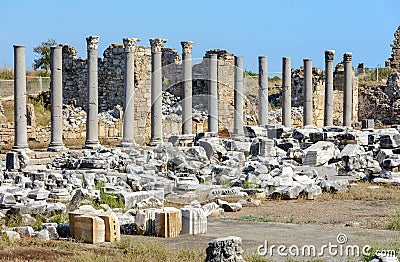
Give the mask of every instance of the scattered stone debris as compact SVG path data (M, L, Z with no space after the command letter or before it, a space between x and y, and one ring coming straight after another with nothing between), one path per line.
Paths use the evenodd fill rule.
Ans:
M315 199L324 192L345 192L353 181L364 180L376 183L400 184L400 135L396 128L356 130L352 128L339 126L319 128L313 126L291 129L276 124L265 127L245 126L245 136L223 139L212 133L202 133L189 137L173 136L170 140L153 148L142 146L131 148L108 148L71 150L57 154L46 167L26 168L29 158L24 152L11 152L7 154L6 166L2 166L0 193L0 213L5 220L20 217L24 223L16 227L4 227L3 233L12 239L27 235L44 239L56 239L73 236L89 243L111 242L117 240L120 234L140 234L174 238L180 234L202 234L207 232L207 218L221 215L225 212L236 212L247 206L259 206L263 198L296 199L302 196L306 199ZM42 216L49 218L69 214L69 224L49 224L46 219L37 232L30 225ZM165 201L182 205L181 209L164 206ZM120 117L120 110L116 108L110 113L110 117Z

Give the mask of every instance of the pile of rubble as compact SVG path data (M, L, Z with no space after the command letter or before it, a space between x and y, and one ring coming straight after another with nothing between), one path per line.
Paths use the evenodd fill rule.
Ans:
M73 105L63 105L63 128L66 130L81 130L85 127L86 123L86 111L81 107L76 107ZM123 110L121 106L117 105L111 110L105 111L98 114L99 120L109 125L113 125L121 119L123 114Z
M127 234L159 235L172 238L182 232L202 233L206 231L207 217L240 210L244 206L258 206L264 198L294 199L301 197L312 200L325 192L345 192L352 181L365 180L377 183L400 183L400 133L396 128L356 130L352 128L335 126L320 128L309 126L293 129L277 125L271 125L266 128L254 126L245 126L245 136L225 139L220 138L214 133L198 133L192 142L194 146L181 146L179 136L172 136L169 141L152 148L140 147L126 149L114 148L101 148L97 150L72 150L58 155L43 169L21 171L26 165L28 156L13 152L7 154L6 168L2 167L0 194L0 216L7 220L17 215L27 223L43 215L49 218L77 210L80 216L91 216L90 223L101 226L100 218L110 214L115 216L122 233ZM49 231L54 232L53 226L60 236L65 236L68 225L53 225ZM161 220L167 213L169 217L175 217L166 228L158 229ZM79 211L82 204L94 205L106 211L87 210ZM180 209L164 207L164 200L186 206ZM41 235L29 229L11 228L14 232L27 232L31 235ZM73 230L70 217L69 231ZM44 229L49 230L49 225L45 224ZM366 121L365 128L372 124ZM87 242L94 242L92 237Z

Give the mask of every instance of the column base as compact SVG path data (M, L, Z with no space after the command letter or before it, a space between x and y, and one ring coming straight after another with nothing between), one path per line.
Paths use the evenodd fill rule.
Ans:
M28 145L24 146L16 146L14 145L11 150L11 151L16 152L24 152L28 154L34 152L30 149L29 149Z
M86 142L85 145L84 144L82 148L85 149L98 149L102 147L100 143L98 142L100 141L97 141L93 142Z
M127 148L132 147L136 147L139 145L134 141L121 141L120 144L116 145L119 147Z
M156 146L163 143L163 140L160 138L151 138L151 140L149 144L151 146Z
M47 151L52 152L57 152L70 150L68 148L64 146L64 144L57 143L53 143L48 146Z

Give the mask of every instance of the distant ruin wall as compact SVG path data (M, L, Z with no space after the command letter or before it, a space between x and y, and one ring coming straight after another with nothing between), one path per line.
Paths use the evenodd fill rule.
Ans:
M198 103L202 103L201 107L206 110L208 98L203 96L207 94L208 86L207 59L211 53L216 53L218 57L218 86L219 102L220 130L226 129L233 130L233 91L234 73L233 60L234 56L225 50L210 50L206 54L202 62L193 66L193 85L194 107ZM103 53L103 58L99 58L99 92L99 112L111 109L116 105L122 105L124 90L123 86L124 78L124 52L122 44L111 44ZM138 46L135 53L135 113L136 133L148 138L150 134L151 83L151 51L149 47ZM63 99L66 104L72 103L86 109L87 93L86 83L87 75L87 59L78 58L76 49L68 45L63 45ZM182 98L181 83L181 57L174 48L163 48L162 58L163 70L163 90L168 90ZM164 116L164 134L180 133L181 128L179 123L180 119ZM194 127L197 131L201 125L207 128L206 122L194 123Z

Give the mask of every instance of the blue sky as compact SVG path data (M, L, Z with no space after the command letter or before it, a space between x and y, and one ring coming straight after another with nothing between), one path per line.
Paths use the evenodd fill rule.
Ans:
M86 35L100 35L99 56L110 43L122 43L123 37L137 37L142 39L141 45L149 46L149 38L168 38L166 46L175 48L181 53L180 40L191 40L195 42L193 49L193 58L201 58L208 49L226 49L232 53L243 56L245 69L257 72L257 56L266 55L269 59L269 72L281 71L281 57L286 56L292 57L292 68L301 67L303 58L311 58L314 66L324 68L324 50L331 49L336 50L335 63L341 61L344 52L353 52L353 65L362 62L368 67L384 66L384 60L390 57L394 32L400 24L400 0L345 0L325 1L310 0L296 1L292 0L260 1L227 1L223 0L181 1L176 0L102 1L70 0L66 1L42 0L38 1L8 0L0 0L1 13L0 20L0 65L13 66L13 44L27 45L27 66L31 66L35 57L32 48L51 37L59 43L70 44L79 50L78 56L86 57Z

